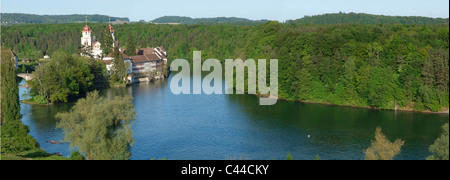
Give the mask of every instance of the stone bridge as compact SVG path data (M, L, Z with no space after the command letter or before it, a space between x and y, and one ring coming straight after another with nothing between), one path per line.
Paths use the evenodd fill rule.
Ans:
M30 80L34 78L33 74L25 73L18 73L17 76L22 78L26 80L26 81Z

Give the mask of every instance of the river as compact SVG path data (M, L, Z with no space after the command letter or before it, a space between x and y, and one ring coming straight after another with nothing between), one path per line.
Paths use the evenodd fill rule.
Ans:
M111 88L100 91L100 95L109 97L129 95L134 97L133 102L137 115L137 119L132 127L135 139L131 159L138 160L159 159L164 158L174 160L215 160L238 159L261 160L286 159L287 154L291 153L294 159L310 160L319 155L321 159L332 160L358 160L364 158L364 151L374 139L374 133L377 126L381 126L384 134L392 141L401 137L405 142L400 154L394 159L423 160L429 155L428 148L441 133L441 126L449 121L449 114L435 114L411 112L401 112L344 107L330 105L312 104L298 102L278 101L274 106L260 106L258 97L251 95L175 95L171 93L169 86L170 76L169 80L147 83L136 84L126 88ZM56 113L69 110L73 103L46 106L21 103L22 121L30 127L30 133L38 142L43 149L50 153L58 152L67 157L72 151L68 143L56 144L51 144L46 141L60 141L64 139L63 130L55 128L57 120L53 117ZM26 87L20 87L20 95L26 92Z

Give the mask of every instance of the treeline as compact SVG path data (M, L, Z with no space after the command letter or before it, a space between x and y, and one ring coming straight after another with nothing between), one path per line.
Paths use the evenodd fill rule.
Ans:
M135 42L136 48L162 46L168 50L169 61L178 58L191 59L193 50L202 50L202 59L215 58L220 60L241 58L266 59L279 59L279 97L285 99L328 103L352 106L365 106L388 109L402 108L407 109L440 111L442 107L448 107L449 95L448 83L449 79L449 29L448 24L432 25L415 25L385 24L367 25L357 24L313 25L281 24L277 22L268 23L252 26L224 25L180 25L126 24L114 26L120 44L123 48L130 32ZM44 25L13 26L2 28L2 44L13 49L22 57L42 52L51 54L58 48L75 53L80 43L80 31L84 25L78 24L50 24ZM102 40L102 30L107 26L103 24L90 24L95 36ZM50 38L41 41L42 37ZM52 44L61 43L56 47Z
M157 18L152 21L154 23L175 23L192 25L193 24L225 24L246 25L254 25L268 22L268 20L256 20L258 21L250 20L245 18L229 17L225 17L205 18L194 18L178 16L162 16L164 17Z
M108 23L109 19L109 16L105 15L82 15L78 14L66 15L37 15L33 14L13 13L1 13L1 25L26 24L38 24L61 23L66 23L85 22L87 16L89 22L96 22L100 23L101 22ZM111 22L118 21L129 22L129 18L110 17L110 18Z
M360 13L344 13L340 12L340 13L327 14L311 16L306 16L300 19L292 20L287 21L287 23L302 24L314 24L318 25L335 24L354 23L363 24L415 24L420 25L449 23L449 19L437 18L422 17L416 16L417 17L405 16L393 16L375 15Z

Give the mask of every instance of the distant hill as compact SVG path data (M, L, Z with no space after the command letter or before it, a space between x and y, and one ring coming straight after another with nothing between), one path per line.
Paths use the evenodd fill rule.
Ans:
M269 21L267 20L258 20L256 21L243 18L231 17L226 17L206 18L194 18L178 16L165 16L156 19L151 22L155 23L164 24L170 23L177 24L235 24L250 25L264 23Z
M103 15L83 15L79 14L67 15L36 15L32 14L12 13L1 13L1 25L26 24L36 24L59 23L68 23L85 22L86 16L88 17L88 22L109 22L109 16ZM129 18L110 17L112 23L120 23L129 22Z
M449 19L423 17L411 16L393 16L375 15L360 13L336 13L332 14L327 14L311 16L306 16L303 18L295 20L290 20L286 23L301 24L316 24L320 25L329 24L340 24L348 23L371 24L416 24L420 25L431 24L442 24L449 23Z

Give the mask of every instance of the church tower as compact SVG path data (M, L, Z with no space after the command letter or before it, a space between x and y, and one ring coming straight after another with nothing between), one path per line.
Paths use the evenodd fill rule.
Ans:
M116 43L115 32L112 26L111 27L110 18L109 16L109 26L108 24L110 32L113 40L113 43L112 47L114 48L116 45L115 41Z
M86 47L88 47L92 46L92 41L91 34L92 30L90 28L87 24L87 15L86 17L86 25L83 29L82 31L81 44Z

